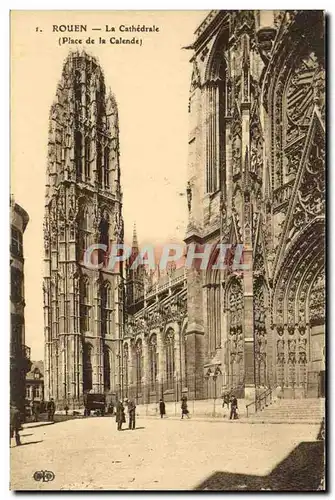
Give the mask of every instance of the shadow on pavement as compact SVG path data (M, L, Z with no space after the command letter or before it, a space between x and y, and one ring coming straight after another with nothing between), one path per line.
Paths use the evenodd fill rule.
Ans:
M325 473L324 460L324 452L325 450L323 441L315 441L313 442L302 442L281 462L266 476L261 476L223 472L218 471L214 473L199 485L194 488L195 490L230 491L257 491L261 490L284 491L315 491L319 489L321 481Z
M32 441L24 443L19 444L21 445L10 446L10 448L15 448L24 446L32 444L35 444L43 442L43 440L39 440L37 441Z

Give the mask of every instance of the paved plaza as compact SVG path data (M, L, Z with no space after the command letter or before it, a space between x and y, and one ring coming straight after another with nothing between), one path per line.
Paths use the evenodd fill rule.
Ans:
M163 419L138 419L136 430L117 431L114 418L93 418L73 420L46 426L28 428L21 432L23 446L17 447L12 442L11 457L11 489L18 490L86 489L147 490L177 489L254 489L283 488L288 481L294 481L291 487L317 487L321 468L322 442L317 442L318 425L250 424ZM51 482L35 481L32 475L39 470L52 471L56 477Z

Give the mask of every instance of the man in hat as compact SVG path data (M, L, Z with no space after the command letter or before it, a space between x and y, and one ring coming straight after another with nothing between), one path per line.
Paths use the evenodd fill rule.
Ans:
M129 429L134 430L135 428L136 409L135 401L131 400L129 402L128 400L128 404L129 422Z
M161 417L162 419L166 412L165 409L165 403L163 399L160 399L159 404L160 417Z
M116 409L116 414L117 430L122 430L122 423L125 422L125 416L124 407L122 402L121 400L117 402Z
M19 432L21 428L21 422L20 413L18 409L14 403L11 403L10 408L10 439L14 437L15 435L16 444L17 446L21 445L20 437Z
M48 421L52 421L54 420L55 406L54 400L55 399L51 398L47 405L48 419Z
M237 410L238 406L237 399L233 393L230 400L231 406L230 419L237 419Z

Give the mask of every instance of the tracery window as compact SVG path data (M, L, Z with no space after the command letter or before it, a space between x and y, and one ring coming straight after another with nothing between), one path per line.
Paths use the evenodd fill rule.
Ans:
M101 332L102 336L111 335L112 331L112 315L113 311L112 304L112 293L110 283L105 283L101 288Z
M225 98L226 65L222 55L218 53L220 49L218 48L213 60L213 66L208 84L206 90L206 104L208 112L208 116L206 136L206 193L213 193L220 189L220 178L222 170L224 158L225 110ZM218 46L222 48L221 42Z
M92 389L93 385L93 379L92 374L93 376L92 363L92 355L93 349L91 344L85 342L83 346L83 388L84 392L90 391Z
M74 134L74 150L75 162L77 178L79 180L81 180L82 174L82 135L80 131L76 130Z
M79 248L78 246L79 254L79 259L83 259L84 255L84 254L89 247L90 243L90 234L91 236L90 226L89 215L87 207L83 209L82 216L80 221L79 230Z
M174 389L174 381L175 363L174 340L174 332L171 328L166 334L165 339L165 343L166 365L166 389Z
M142 391L142 372L143 368L142 365L142 341L138 340L135 346L135 350L136 370L136 381L137 395L141 393Z
M90 330L90 317L91 305L90 301L89 278L85 277L81 279L80 289L81 287L80 294L80 328L82 333L86 332Z
M211 283L207 284L207 317L208 339L208 353L212 355L215 353L215 350L221 347L221 299L220 280L220 276L218 272L214 273L211 273L210 278Z
M89 137L86 137L85 140L85 178L86 180L90 180L91 175L90 158L91 150L90 146L90 142L91 142Z
M109 179L110 172L109 171L110 167L109 158L110 154L110 150L108 146L107 145L104 149L104 183L105 187L109 187L110 180Z
M129 367L128 363L129 357L129 351L128 344L124 344L123 360L124 380L124 384L125 392L126 396L128 396L129 376Z
M110 350L106 345L104 348L104 389L108 391L111 387L111 369L110 354Z
M150 339L149 348L149 353L150 375L150 388L153 392L156 388L157 368L158 363L157 362L157 338L155 334L153 334Z

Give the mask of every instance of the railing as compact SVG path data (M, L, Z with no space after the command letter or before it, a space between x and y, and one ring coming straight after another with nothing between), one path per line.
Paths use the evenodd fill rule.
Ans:
M249 407L253 406L254 404L255 408L255 413L258 413L256 412L265 409L263 408L273 403L272 402L272 390L273 389L269 388L264 391L264 392L257 396L256 396L255 400L250 403L246 405L247 417L249 417Z

